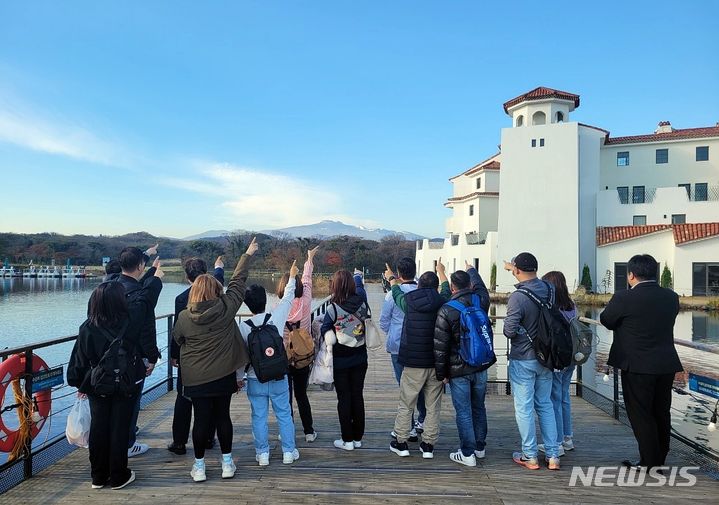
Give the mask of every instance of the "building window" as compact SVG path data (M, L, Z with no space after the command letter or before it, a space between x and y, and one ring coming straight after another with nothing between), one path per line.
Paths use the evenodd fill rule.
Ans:
M708 183L695 183L695 195L694 201L708 201Z
M562 112L558 111L556 114L556 121L557 123L565 121L564 120L564 115Z
M628 150L623 152L617 152L617 166L629 166L629 154Z
M709 147L707 146L699 146L697 147L696 148L696 161L708 161L709 159Z
M666 149L656 149L656 164L664 164L668 163L668 149L664 148Z
M540 142L539 145L540 147L544 147L545 143L544 138L540 138Z
M469 205L469 216L473 216L474 214L474 205Z
M629 202L629 187L627 186L623 186L621 187L617 187L617 191L619 198L621 204L628 204Z
M532 139L531 142L531 147L536 147L536 139Z
M523 115L519 115L517 118L516 122L516 126L519 127L523 126L523 122L524 118Z
M687 194L687 198L691 198L691 184L687 183L685 184L679 184L678 187L682 187L685 188Z
M641 203L645 203L645 186L633 186L632 191L632 203L636 204Z
M719 295L719 263L693 263L693 281L692 296L715 296Z
M459 235L457 234L453 234L451 237L451 245L453 246L457 246L459 243Z
M614 281L615 291L619 291L629 289L627 267L627 263L614 263Z
M474 258L473 263L474 268L478 271L479 269L479 258Z
M636 226L642 226L646 225L646 215L636 215L634 216L633 217L633 225Z
M532 116L532 124L535 125L544 125L546 122L546 117L545 113L541 111L536 111Z
M477 189L481 189L481 178L477 178L476 181L476 187Z
M686 222L686 215L684 214L673 214L672 217L672 224L685 224Z

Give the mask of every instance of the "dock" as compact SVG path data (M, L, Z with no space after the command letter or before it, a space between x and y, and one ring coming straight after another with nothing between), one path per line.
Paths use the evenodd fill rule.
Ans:
M167 394L144 408L140 415L138 440L151 446L149 453L129 460L138 480L122 490L91 490L87 450L78 449L43 471L0 496L0 504L70 503L80 505L93 503L256 504L418 503L434 505L443 501L480 504L549 503L716 503L719 493L719 482L696 470L697 483L691 487L633 487L569 486L572 467L609 466L618 467L623 459L636 457L638 451L631 429L581 398L573 398L574 438L576 448L561 459L562 470L550 472L543 463L541 470L531 471L514 464L510 455L521 447L511 396L504 395L504 385L490 383L486 402L489 428L486 455L473 469L451 461L448 456L459 444L450 393L443 396L440 438L436 446L434 459L423 459L416 443L410 443L411 457L400 458L388 450L397 409L398 391L388 354L382 350L371 352L365 390L367 426L362 448L350 452L333 448L333 442L339 435L335 392L312 387L309 394L318 438L314 443L305 443L300 423L296 423L297 445L301 458L292 465L284 465L274 416L270 416L271 466L261 467L256 464L251 429L249 402L244 392L237 394L232 403L234 430L233 453L238 468L234 479L220 479L219 447L206 452L207 482L194 484L189 474L193 461L191 441L186 456L176 456L164 448L171 440L171 427L175 392ZM669 454L668 465L689 465L682 452L674 451ZM378 315L381 292L377 290L371 297L374 313Z

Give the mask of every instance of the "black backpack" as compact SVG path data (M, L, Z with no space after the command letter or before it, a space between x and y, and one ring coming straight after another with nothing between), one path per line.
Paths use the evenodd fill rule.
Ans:
M530 337L538 361L545 367L551 370L562 370L569 366L573 363L573 341L568 323L558 308L552 301L552 287L545 281L549 294L547 300L542 300L532 291L524 287L518 288L517 291L529 297L539 308L538 332L535 338Z
M260 326L256 326L251 320L245 321L251 329L247 339L251 365L259 382L265 383L271 380L276 380L281 379L286 375L288 368L288 360L286 354L283 340L276 326L272 324L267 324L272 314L266 314L264 321Z
M141 361L134 349L127 349L123 344L123 338L128 325L126 322L116 337L103 328L99 328L100 332L106 337L110 344L97 364L92 365L90 372L90 384L95 393L100 396L109 396L116 395L131 396L137 393L144 376L144 364L140 370Z

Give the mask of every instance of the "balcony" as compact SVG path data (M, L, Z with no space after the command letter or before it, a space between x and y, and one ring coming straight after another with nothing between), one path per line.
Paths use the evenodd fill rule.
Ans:
M618 187L616 191L618 202L623 205L634 204L653 204L656 198L657 189L665 190L675 188L647 188L640 186L633 187ZM695 184L677 186L686 190L686 201L693 202L719 201L719 186L713 186L709 187Z

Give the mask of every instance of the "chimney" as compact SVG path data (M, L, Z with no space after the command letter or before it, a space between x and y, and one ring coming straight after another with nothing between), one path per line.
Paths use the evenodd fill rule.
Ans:
M654 133L656 134L667 133L673 132L674 130L671 125L670 121L662 121L658 123L658 126Z

